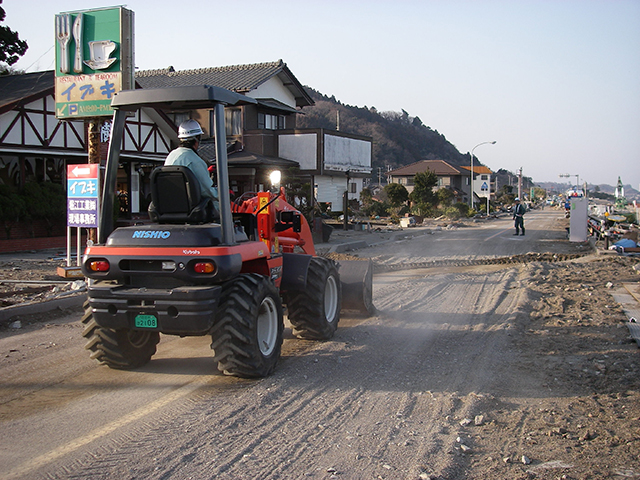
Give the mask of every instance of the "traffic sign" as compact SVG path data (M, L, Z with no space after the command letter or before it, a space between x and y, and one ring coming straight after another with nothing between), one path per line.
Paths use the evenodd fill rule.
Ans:
M67 165L67 225L71 227L98 228L98 220L99 186L98 182L99 164L83 164L81 165Z

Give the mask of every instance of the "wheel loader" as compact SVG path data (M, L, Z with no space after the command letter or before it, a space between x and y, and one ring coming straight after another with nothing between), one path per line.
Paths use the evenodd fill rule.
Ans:
M87 247L82 260L82 272L88 279L88 296L82 321L92 358L114 369L133 369L147 364L155 353L161 334L182 336L211 336L214 362L222 373L242 377L265 377L273 372L280 357L284 326L284 308L294 335L303 339L329 340L335 333L342 308L372 314L372 267L370 261L334 261L316 254L311 231L305 217L286 201L284 188L245 194L234 200L225 194L219 195L219 209L214 208L210 200L201 198L197 180L187 167L160 166L151 173L150 222L138 225L114 228L113 211L116 189L116 180L126 116L141 108L170 113L207 109L213 114L218 192L229 192L229 187L224 116L224 107L255 103L254 99L213 85L120 91L111 102L114 110L110 144L105 169L97 242Z

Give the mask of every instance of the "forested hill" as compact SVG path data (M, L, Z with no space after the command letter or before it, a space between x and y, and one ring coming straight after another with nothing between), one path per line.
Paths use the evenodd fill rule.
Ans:
M373 107L356 107L344 104L332 97L328 97L308 87L304 87L316 103L314 107L304 108L304 115L299 115L297 121L298 128L324 128L333 130L337 129L338 111L339 113L339 130L348 133L373 137L372 177L376 177L380 166L385 173L388 165L393 169L419 161L435 159L444 160L453 165L468 165L470 156L462 154L439 132L423 124L419 117L411 117L407 111L395 112L379 112Z

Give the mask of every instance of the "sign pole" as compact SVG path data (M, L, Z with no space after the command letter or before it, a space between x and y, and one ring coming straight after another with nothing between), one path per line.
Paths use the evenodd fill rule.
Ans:
M77 227L77 254L77 258L76 262L78 267L81 266L81 238L82 232L80 227Z
M88 135L88 164L100 164L100 126L101 122L99 118L92 118L89 120ZM96 228L89 228L87 231L87 243L90 245L97 242ZM100 191L97 192L98 205L100 205L100 197L101 199Z
M71 227L67 225L67 254L66 263L67 267L71 267Z

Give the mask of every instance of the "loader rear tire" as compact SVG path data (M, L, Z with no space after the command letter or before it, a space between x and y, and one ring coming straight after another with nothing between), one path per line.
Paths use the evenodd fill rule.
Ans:
M282 306L278 290L268 278L257 274L243 274L222 287L221 301L212 332L212 342L211 347L214 351L214 360L218 362L218 369L225 374L246 378L265 377L272 373L280 357L284 327Z
M160 340L159 332L150 331L139 331L127 329L114 330L100 327L95 320L88 301L84 304L85 312L81 320L85 327L82 334L88 341L85 348L91 351L91 358L111 368L116 369L128 370L137 368L147 364L156 352L156 347Z
M293 334L302 339L327 340L333 337L339 323L341 303L341 285L337 267L334 261L321 257L313 257L309 265L306 290L290 290L287 295L288 318L293 327Z

